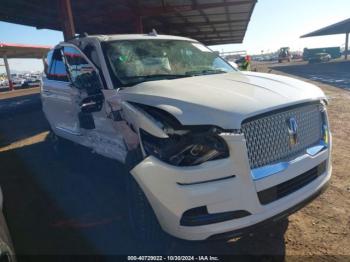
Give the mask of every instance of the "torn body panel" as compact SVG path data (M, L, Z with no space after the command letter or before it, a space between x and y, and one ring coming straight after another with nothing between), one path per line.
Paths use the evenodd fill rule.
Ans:
M86 142L90 145L88 146L92 147L95 152L109 158L116 159L122 162L124 162L126 157L127 151L126 147L123 141L123 139L120 135L114 136L116 137L111 138L111 136L105 135L100 132L96 131L90 131L85 136L87 141Z
M154 119L149 115L141 109L121 99L118 93L118 90L103 90L104 94L106 98L105 105L105 112L113 127L117 135L121 137L125 145L124 154L124 162L128 151L136 150L140 145L139 130L141 129L145 130L155 136L162 138L168 138L167 134L162 130L162 126Z
M132 150L138 147L139 143L139 138L136 132L132 127L130 122L126 121L123 114L122 106L122 102L118 94L118 90L103 90L104 94L106 98L105 105L105 112L113 127L117 135L119 135L122 137L128 151Z
M117 90L115 93L107 95L106 104L108 105L107 114L113 121L113 126L117 133L122 135L129 151L140 148L144 158L150 155L155 156L167 163L177 166L185 166L198 165L207 161L228 157L228 150L226 144L218 135L222 130L212 126L184 126L179 123L177 119L167 112L158 108L132 102L123 101Z

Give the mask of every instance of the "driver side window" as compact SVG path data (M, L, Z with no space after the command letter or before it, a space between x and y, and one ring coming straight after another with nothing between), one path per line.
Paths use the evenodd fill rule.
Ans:
M73 47L69 47L65 46L63 49L63 53L66 60L67 68L69 72L72 83L74 84L80 76L84 74L89 73L91 74L94 70L94 69L86 60L82 55L80 51Z
M62 58L61 50L59 49L55 49L54 51L50 51L48 55L48 61L49 67L46 74L47 78L47 79L52 80L66 82L68 82L68 79L66 70L64 62Z
M69 73L70 79L73 85L74 86L79 89L85 89L89 94L98 92L102 86L99 78L97 73L91 63L87 61L80 51L77 48L69 46L63 46L63 53L66 63L67 69Z

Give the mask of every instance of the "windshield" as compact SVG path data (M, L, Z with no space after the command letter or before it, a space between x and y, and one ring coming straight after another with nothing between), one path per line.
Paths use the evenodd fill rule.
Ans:
M200 43L180 40L161 40L157 39L151 40L123 40L110 42L106 42L103 46L105 56L110 68L112 78L116 78L124 86L132 85L146 81L169 79L202 75L224 73L236 71L233 67L226 62L215 53Z

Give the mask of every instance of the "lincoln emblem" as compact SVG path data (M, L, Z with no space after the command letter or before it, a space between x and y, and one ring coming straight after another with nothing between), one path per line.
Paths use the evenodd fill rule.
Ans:
M289 143L291 147L297 144L298 142L298 128L296 119L294 117L290 117L292 118L287 119L287 123L289 136Z

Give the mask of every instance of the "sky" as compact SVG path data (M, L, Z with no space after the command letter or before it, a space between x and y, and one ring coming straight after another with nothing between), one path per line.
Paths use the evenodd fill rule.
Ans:
M293 50L301 50L305 47L314 48L312 47L344 46L345 40L345 35L323 36L300 39L301 35L305 34L328 25L344 20L350 17L350 0L258 0L251 18L246 35L242 44L236 44L213 46L211 48L218 51L234 51L245 50L250 54L259 54L263 51L265 53L276 51L283 46L289 46ZM38 30L32 27L0 22L0 42L11 43L49 45L53 46L63 40L63 33L56 31L42 29ZM19 71L35 71L43 69L42 61L37 59L9 59L11 69ZM0 73L4 72L4 67L0 66ZM0 60L0 65L4 63Z
M281 47L288 46L294 51L300 50L301 51L306 47L310 48L334 46L343 46L345 42L345 35L322 36L318 37L304 38L300 39L300 36L340 21L350 18L350 0L258 0L254 10L244 39L243 44L228 45L224 45L212 47L212 49L219 51L226 51L245 50L250 54L261 54L261 50L265 53L276 51Z

